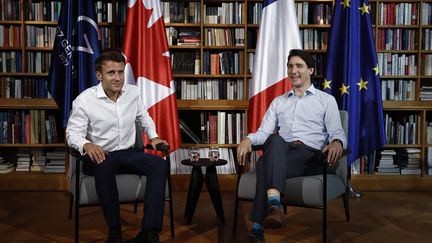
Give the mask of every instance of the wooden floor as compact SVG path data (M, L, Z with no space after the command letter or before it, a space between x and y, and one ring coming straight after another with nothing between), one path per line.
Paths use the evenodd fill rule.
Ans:
M432 192L365 192L361 199L351 200L351 222L345 222L341 199L331 202L329 206L329 242L408 242L412 243L431 242L432 234ZM63 192L0 192L0 242L73 242L74 221L68 219L68 197ZM169 218L166 210L161 238L162 242L240 242L246 235L249 226L247 216L252 204L247 202L241 204L237 240L231 239L234 199L234 192L223 192L225 216L228 222L222 226L217 219L207 193L203 191L191 225L186 225L183 215L184 211L186 192L174 192L174 198L175 227L176 235L172 240L169 235ZM290 207L285 219L286 224L282 229L266 231L266 242L321 242L321 210ZM81 242L104 242L106 235L106 226L99 207L81 209ZM138 214L134 214L130 205L123 205L121 210L123 225L123 235L126 242L133 242L132 238L137 234L141 220L142 206Z

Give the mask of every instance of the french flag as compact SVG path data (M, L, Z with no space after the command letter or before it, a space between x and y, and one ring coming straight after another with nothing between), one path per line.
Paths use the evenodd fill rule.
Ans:
M302 48L296 14L294 0L264 0L263 6L263 10L258 37L254 67L254 72L249 88L248 128L249 132L255 132L259 127L265 113L273 99L291 89L291 83L288 79L287 70L287 58L291 49L300 49Z

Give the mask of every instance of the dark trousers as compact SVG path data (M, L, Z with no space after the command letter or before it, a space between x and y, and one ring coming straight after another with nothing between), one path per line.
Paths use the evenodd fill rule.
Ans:
M135 151L131 149L111 152L107 155L105 160L101 164L97 164L91 161L88 157L84 164L83 169L84 173L95 177L95 181L96 191L106 220L110 229L121 227L118 191L115 176L122 173L130 173L147 176L144 203L144 216L142 220L142 228L151 228L161 230L162 228L164 209L164 199L168 166L165 160L157 156Z
M303 144L298 144L287 142L280 136L276 134L271 134L264 144L264 155L256 162L256 174L257 178L256 193L250 219L254 222L262 224L263 221L267 214L268 203L267 200L267 190L273 188L277 189L281 194L281 198L285 189L285 182L287 178L308 175L322 174L323 167L317 158L319 155L318 150Z

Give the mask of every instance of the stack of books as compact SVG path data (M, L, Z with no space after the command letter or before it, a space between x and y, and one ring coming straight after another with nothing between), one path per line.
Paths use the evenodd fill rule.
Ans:
M44 172L47 173L64 173L65 171L65 152L60 150L59 151L49 152L46 153L46 157L47 163L46 163Z
M0 174L8 173L14 171L15 167L14 163L8 162L5 158L0 156Z

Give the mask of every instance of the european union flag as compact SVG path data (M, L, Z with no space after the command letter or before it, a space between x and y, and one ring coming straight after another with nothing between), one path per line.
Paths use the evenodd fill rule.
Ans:
M375 150L382 147L386 143L384 125L380 85L379 70L375 45L370 16L370 7L367 0L336 0L329 39L325 79L323 83L323 90L334 95L338 102L340 110L345 110L349 113L348 146L351 150L351 154L348 157L348 164L350 164L363 155L368 155Z
M87 88L97 84L98 82L95 74L94 61L100 54L100 44L98 38L98 28L94 2L93 0L63 0L61 7L61 11L56 34L51 60L51 64L49 73L48 90L53 97L63 114L63 126L66 127L71 108L72 102L78 94Z

